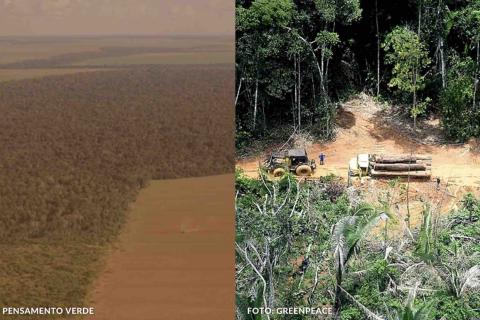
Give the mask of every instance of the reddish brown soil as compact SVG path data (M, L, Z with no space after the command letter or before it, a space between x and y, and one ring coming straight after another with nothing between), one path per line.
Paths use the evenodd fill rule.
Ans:
M234 253L231 245L234 239L234 227L233 175L221 175L202 178L191 178L172 180L152 181L149 187L143 189L133 206L126 226L120 236L118 247L107 260L105 269L98 280L91 298L96 308L96 315L87 319L98 320L127 320L140 319L145 320L208 319L234 319Z
M337 123L339 131L335 141L324 143L314 143L307 147L308 154L318 162L318 155L322 152L326 154L325 166L319 166L314 176L323 176L331 173L346 178L347 176L349 160L360 153L399 154L413 152L417 154L428 154L432 156L432 178L441 177L443 182L456 185L480 187L480 155L472 151L469 145L430 145L419 142L408 137L402 131L390 126L378 116L378 112L370 113L364 109L373 107L364 103L359 99L346 103L339 111ZM245 170L246 174L253 177L257 176L258 162L262 157L240 161L237 166Z

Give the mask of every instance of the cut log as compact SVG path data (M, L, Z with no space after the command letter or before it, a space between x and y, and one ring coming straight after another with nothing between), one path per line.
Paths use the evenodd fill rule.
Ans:
M417 155L375 155L374 158L375 162L382 163L414 163L418 160L431 160L431 156Z
M370 175L373 177L383 177L381 176L388 177L409 177L407 176L414 177L429 177L431 176L431 172L430 170L424 171L410 171L412 172L404 171L383 171L371 170Z
M416 157L407 155L408 156L375 156L374 158L375 162L380 163L415 163L416 161Z
M372 163L372 168L376 170L382 171L423 171L427 170L427 166L426 164L414 163Z
M431 162L432 158L432 157L428 155L415 155L416 159L419 160L430 160Z
M432 164L431 160L417 160L416 163L419 164L423 164L427 166L431 166Z

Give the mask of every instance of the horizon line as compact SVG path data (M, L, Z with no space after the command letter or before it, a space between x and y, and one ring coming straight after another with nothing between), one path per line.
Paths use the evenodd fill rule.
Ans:
M234 32L230 33L217 33L211 32L213 33L112 33L90 34L89 33L83 34L79 33L63 34L6 34L4 35L0 34L0 38L10 38L14 37L21 38L30 38L55 37L59 37L57 38L66 37L136 37L156 37L179 36L199 37L206 36L228 36L235 37Z

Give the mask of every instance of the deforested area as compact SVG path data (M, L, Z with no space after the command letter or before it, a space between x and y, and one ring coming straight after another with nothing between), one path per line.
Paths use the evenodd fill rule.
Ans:
M151 179L190 177L229 173L233 171L233 110L231 106L234 89L228 84L234 73L228 65L207 65L157 66L147 66L49 77L0 83L0 234L2 255L0 259L0 304L11 306L64 306L81 305L94 276L104 244L115 237L132 202L140 189L148 185Z
M357 320L371 319L474 320L480 318L480 235L479 231L480 171L480 108L479 101L480 41L480 1L418 0L409 1L325 0L236 0L236 144L237 164L236 193L236 230L237 320L330 319Z
M415 229L398 215L398 205L408 197L405 183L396 181L383 184L378 188L375 201L357 188L347 187L337 178L330 176L311 183L301 183L289 174L277 181L270 181L265 175L260 179L251 179L238 170L236 181L237 199L236 203L237 301L237 319L277 319L428 319L477 319L479 312L480 243L480 200L469 194L461 198L461 205L445 216L440 214L437 202L421 205L422 218Z

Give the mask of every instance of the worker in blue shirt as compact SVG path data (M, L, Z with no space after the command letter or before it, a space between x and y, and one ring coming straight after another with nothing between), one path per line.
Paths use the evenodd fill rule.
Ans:
M320 153L319 157L320 163L320 165L324 165L325 157L326 157L324 153Z

